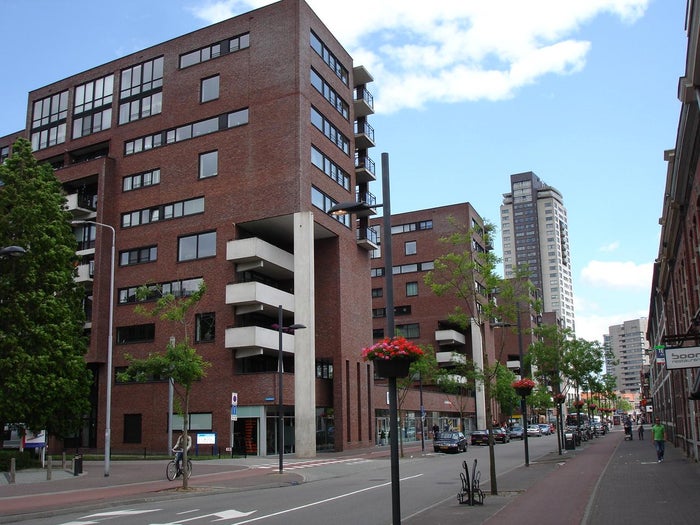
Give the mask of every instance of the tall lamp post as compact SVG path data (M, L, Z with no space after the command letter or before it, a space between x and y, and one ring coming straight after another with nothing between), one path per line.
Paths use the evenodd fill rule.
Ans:
M283 334L288 333L293 334L295 330L307 328L302 324L294 324L287 327L283 326L283 305L278 305L278 323L272 327L277 328L279 337L278 352L278 425L277 438L279 458L279 474L283 473L284 440L283 401Z
M383 207L382 241L384 260L384 266L386 309L386 320L387 332L384 337L393 337L395 332L394 319L393 261L391 230L390 181L388 153L381 153L383 204L371 204L364 202L341 203L329 208L328 213L334 215L341 215L359 212L367 212L374 208ZM398 409L396 377L388 377L390 416L390 451L391 473L392 503L392 525L401 525L399 471L398 431Z
M517 320L517 325L518 349L519 353L520 375L522 379L525 375L524 362L524 355L522 339L521 314L520 309L520 302L516 302ZM527 430L527 423L526 419L527 415L527 403L526 396L521 396L521 411L523 418L523 438L525 461L525 466L529 466L529 450Z
M74 220L70 224L89 224L102 227L107 228L111 231L112 238L111 243L111 262L110 281L109 304L109 328L107 350L106 380L105 435L104 470L104 476L109 478L110 472L111 440L111 408L112 386L113 341L114 305L115 265L115 250L116 232L113 226L95 221L79 220Z

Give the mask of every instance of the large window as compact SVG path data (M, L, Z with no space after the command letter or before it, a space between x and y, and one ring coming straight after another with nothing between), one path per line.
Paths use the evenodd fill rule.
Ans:
M119 125L160 113L162 109L163 63L163 56L125 69L121 71L120 92Z
M32 114L32 132L31 136L32 150L35 151L57 145L65 142L66 136L66 123L68 111L68 90L64 91L34 102Z
M314 146L311 146L311 158L312 164L321 170L330 178L347 190L350 190L350 177L346 172Z
M134 211L122 214L121 219L121 227L128 228L159 221L172 219L204 212L204 197L196 198Z
M110 75L77 86L74 91L73 139L111 128L112 109L114 80L114 76Z
M141 286L135 286L119 289L118 294L119 304L124 304L149 301L154 300L165 295L171 294L177 297L187 297L198 291L203 280L200 276L199 278L194 278L167 282L155 285L149 287L149 292L146 297L139 297L137 292Z
M206 178L218 175L218 151L212 151L210 152L202 153L199 157L199 178Z
M161 183L160 182L160 169L154 169L149 171L128 176L123 178L123 191L129 191Z
M216 255L216 232L208 232L182 237L178 239L178 262L198 259L206 257L211 257Z
M249 34L247 33L235 37L211 44L191 52L184 54L180 56L179 65L180 69L217 58L226 54L235 52L249 47Z
M317 110L313 107L311 107L311 123L329 139L334 144L346 154L349 155L350 140L342 133Z
M347 120L349 117L349 106L337 92L313 69L311 69L310 76L310 80L313 87L324 96L324 97L331 105L335 109Z
M317 53L334 73L338 76L345 85L348 85L348 71L340 62L317 35L311 31L310 34L310 45Z
M157 261L157 246L148 246L150 247L145 247L128 250L120 252L119 257L119 264L122 266L127 266Z
M200 102L205 102L217 99L219 98L219 87L220 77L217 75L212 77L206 78L201 81L200 94Z
M155 337L155 324L152 323L148 324L144 324L120 327L117 327L117 344L125 344L147 342L153 341Z
M196 314L195 319L195 342L213 342L215 339L215 313L213 312Z

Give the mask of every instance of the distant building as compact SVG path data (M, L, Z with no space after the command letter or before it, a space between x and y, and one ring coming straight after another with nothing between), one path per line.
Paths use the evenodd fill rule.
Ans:
M606 356L606 367L607 373L615 376L617 380L617 391L624 394L634 394L639 397L642 388L641 375L644 363L644 357L649 347L646 337L647 325L647 318L643 317L638 319L630 320L618 325L609 326L608 334L604 335L604 345L611 355Z
M530 278L540 292L544 312L555 312L565 327L575 331L575 321L571 257L568 230L567 212L560 192L542 181L532 171L511 175L510 180L511 187L510 192L504 194L501 209L501 226L504 274L504 278L514 278L518 267L526 264L530 272Z

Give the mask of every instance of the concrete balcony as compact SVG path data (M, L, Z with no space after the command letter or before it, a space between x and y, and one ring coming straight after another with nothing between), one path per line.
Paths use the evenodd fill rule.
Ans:
M253 281L241 283L231 284L226 286L226 303L235 306L235 315L241 315L256 312L264 313L274 319L276 318L280 304L286 312L294 312L294 295L265 284Z
M92 282L94 277L94 262L91 262L87 264L81 264L77 266L77 274L75 280L83 283L88 282Z
M376 181L375 168L375 163L369 156L361 154L355 154L355 167L356 181L358 184L363 183L367 183Z
M293 277L294 259L292 254L258 238L249 238L227 242L227 260L236 263L236 272L253 271L280 280L290 279Z
M447 345L464 345L466 341L465 336L461 333L454 330L437 330L435 333L435 339L439 346Z
M365 117L374 113L374 108L373 95L363 86L356 87L353 103L355 115L356 118L361 117Z
M259 355L278 355L279 349L279 332L276 330L255 326L250 326L246 327L237 327L225 329L225 347L235 350L235 358L239 359ZM282 333L282 345L283 353L290 354L294 354L294 337L292 334Z
M96 216L96 210L93 203L94 199L90 196L84 196L77 193L73 193L66 196L66 200L65 209L71 212L74 218L83 220L90 219L94 219Z
M356 121L354 126L355 146L358 149L366 149L371 147L375 147L374 130L365 120L361 120Z
M464 364L466 363L466 356L462 354L455 352L436 352L436 359L439 365Z

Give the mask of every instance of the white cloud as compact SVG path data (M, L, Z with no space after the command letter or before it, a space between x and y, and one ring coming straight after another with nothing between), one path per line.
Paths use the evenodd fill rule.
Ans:
M372 87L377 112L389 113L405 108L421 108L430 102L453 102L483 100L500 100L513 97L517 90L549 74L563 75L576 73L584 68L592 42L576 39L575 35L583 25L603 14L613 15L625 23L633 23L644 14L650 0L462 0L436 0L427 10L425 2L414 0L353 0L352 13L362 14L349 21L347 4L329 0L307 0L310 6L349 51L357 64L364 65L376 79ZM211 23L269 4L270 0L205 0L190 9L196 16Z
M620 245L619 241L613 241L606 245L601 246L598 251L607 252L612 252L617 250L620 246Z
M592 260L582 269L581 276L583 282L593 286L620 289L624 288L641 289L649 288L651 285L653 270L653 263L638 264L631 262L610 261L610 262Z

